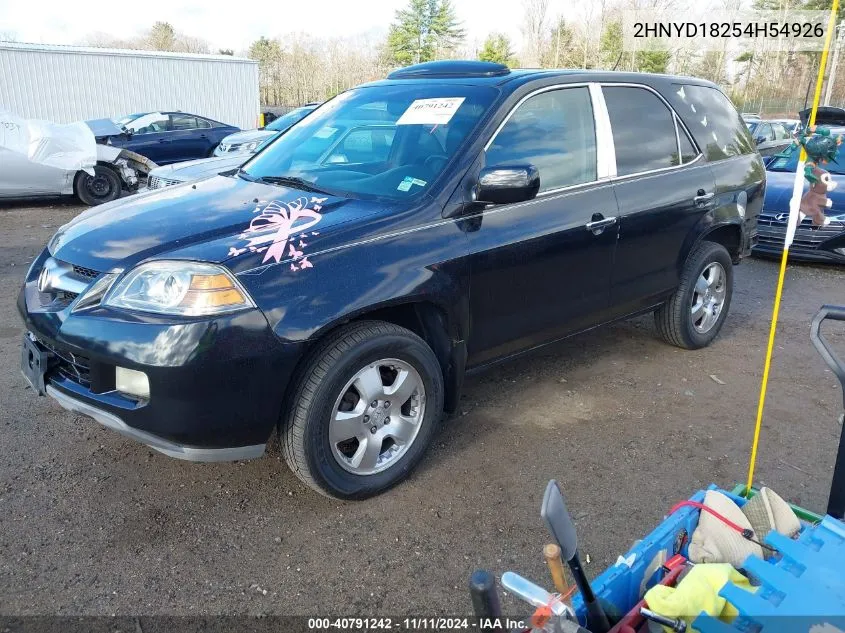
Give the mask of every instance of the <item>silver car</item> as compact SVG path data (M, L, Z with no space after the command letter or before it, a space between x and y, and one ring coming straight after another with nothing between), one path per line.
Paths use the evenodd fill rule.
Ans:
M205 159L200 159L178 163L153 169L149 174L147 188L153 190L179 184L201 180L234 170L238 168L251 157L251 154L234 154L227 156L217 156Z
M265 127L252 130L238 132L224 137L215 150L213 156L222 156L234 154L249 154L254 153L267 142L284 132L316 108L320 104L312 103L295 109L274 120Z
M772 155L784 150L792 143L793 139L791 134L783 124L777 121L760 120L747 123L750 132L756 143L758 152L763 156L767 156Z

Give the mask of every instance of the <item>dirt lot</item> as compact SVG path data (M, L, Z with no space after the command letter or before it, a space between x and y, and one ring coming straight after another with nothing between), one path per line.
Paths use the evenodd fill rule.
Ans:
M359 503L335 503L304 488L287 470L276 447L267 458L247 463L200 465L172 460L62 409L26 388L18 369L21 324L13 304L27 265L57 228L82 209L61 201L38 207L19 205L0 210L0 281L5 290L0 298L0 408L2 412L0 476L0 614L417 614L470 614L465 581L472 570L482 566L498 573L511 569L548 584L540 549L548 538L538 514L544 485L550 477L560 480L580 531L582 553L590 556L589 572L598 573L662 517L671 504L712 481L728 487L745 477L777 267L772 261L750 260L738 268L732 311L720 338L707 350L687 353L658 342L649 317L588 334L468 380L461 412L448 421L423 466L404 484L377 499ZM799 504L818 511L825 507L843 401L836 383L809 342L809 319L822 303L845 304L845 270L793 264L786 283L757 478ZM845 334L829 336L845 353Z

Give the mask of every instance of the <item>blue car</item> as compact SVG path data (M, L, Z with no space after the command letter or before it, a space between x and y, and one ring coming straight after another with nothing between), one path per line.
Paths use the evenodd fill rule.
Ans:
M790 258L796 260L836 263L845 263L845 155L840 154L836 160L823 165L837 186L827 194L833 205L826 213L831 223L818 227L814 226L809 218L805 218L797 228L795 237L790 249ZM767 182L763 210L758 221L758 242L754 249L754 254L777 255L782 254L799 151L797 147L791 147L779 154L767 158ZM830 127L832 134L845 134L845 127Z
M176 112L155 112L131 114L117 119L99 119L86 122L92 130L100 143L106 143L133 151L146 157L160 165L208 157L212 155L216 146L225 137L240 130L239 128L196 115L178 111Z

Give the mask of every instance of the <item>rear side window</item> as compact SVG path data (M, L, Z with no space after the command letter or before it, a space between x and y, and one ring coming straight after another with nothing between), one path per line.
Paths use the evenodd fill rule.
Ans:
M772 141L774 140L774 136L771 125L765 123L758 126L756 133L757 137L761 139L763 142Z
M782 140L789 139L790 137L789 133L785 127L781 124L777 123L778 124L772 124L775 132L775 140Z
M395 133L395 126L384 127L362 128L353 130L345 137L323 162L328 163L351 163L380 162L388 160Z
M684 84L673 84L673 94L669 95L678 113L684 121L698 144L703 150L708 160L713 161L720 160L743 154L755 153L756 149L746 125L728 98L716 88ZM754 130L755 136L759 135L759 131Z
M674 117L671 111L660 98L650 91L643 88L619 86L603 86L603 92L611 124L616 156L617 175L622 176L680 165Z
M588 87L558 89L540 93L529 98L517 108L495 137L486 153L486 165L491 166L514 164L532 164L538 169L542 191L594 181L597 177L596 142L592 105Z

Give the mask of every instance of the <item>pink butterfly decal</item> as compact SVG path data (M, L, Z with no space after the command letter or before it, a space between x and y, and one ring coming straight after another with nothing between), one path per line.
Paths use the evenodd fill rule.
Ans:
M306 244L301 238L298 245L300 249L301 249L307 246L307 242Z
M294 263L291 263L290 266L291 271L295 272L299 270L295 265Z
M300 263L301 265L301 269L312 268L313 268L313 266L310 262L306 256L301 259Z
M247 249L239 249L234 247L230 247L228 255L230 257L235 257L245 252L246 252Z
M289 245L289 256L294 258L298 258L302 256L303 252L299 250L296 250L296 249L292 243L290 244Z

